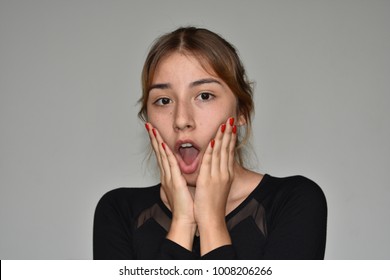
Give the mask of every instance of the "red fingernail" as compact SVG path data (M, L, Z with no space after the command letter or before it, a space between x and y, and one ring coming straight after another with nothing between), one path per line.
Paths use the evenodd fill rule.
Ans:
M232 131L233 134L236 134L237 130L237 126L235 125L234 124Z
M234 118L233 117L229 119L229 122L232 127L234 123Z
M156 131L154 127L152 130L152 131L155 137L156 137Z
M162 146L164 150L166 150L165 143L162 143Z
M215 140L213 139L212 138L210 145L211 143L211 148L213 148L215 144Z
M148 123L145 123L145 127L148 132L150 128Z
M226 124L222 124L221 127L221 131L223 134L226 128Z

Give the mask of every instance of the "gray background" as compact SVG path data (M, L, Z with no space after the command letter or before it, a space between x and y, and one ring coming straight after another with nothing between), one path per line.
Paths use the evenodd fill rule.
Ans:
M253 148L257 156L257 170L277 176L302 174L314 180L323 188L328 200L329 214L326 259L390 259L389 193L388 172L390 164L390 120L389 116L390 90L390 1L142 1L43 1L0 0L0 259L92 259L92 229L94 209L100 197L108 190L122 186L141 187L156 183L159 178L153 175L154 165L144 161L148 144L143 125L137 118L141 66L151 42L159 35L182 25L195 24L218 32L238 48L250 78L256 82L255 94L256 108Z

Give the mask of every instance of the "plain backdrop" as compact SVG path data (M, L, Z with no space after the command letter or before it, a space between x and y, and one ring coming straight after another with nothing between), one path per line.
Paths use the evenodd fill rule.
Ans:
M261 1L190 1L172 0L168 1L28 0L0 0L0 259L92 259L92 229L95 206L103 193L118 187L145 187L158 182L155 164L145 161L149 144L143 123L137 119L141 67L152 42L157 36L182 26L191 25L208 28L220 34L237 47L251 80L255 81L255 97L256 109L253 128L253 150L256 155L251 161L256 170L276 176L304 175L319 183L326 195L329 209L326 259L390 259L389 187L390 147L390 1L367 0Z

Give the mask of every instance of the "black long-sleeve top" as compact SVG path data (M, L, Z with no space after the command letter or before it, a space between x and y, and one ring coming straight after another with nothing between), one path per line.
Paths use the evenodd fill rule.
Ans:
M160 184L146 188L119 188L106 193L99 202L95 211L93 239L93 259L324 259L326 238L327 206L325 197L319 186L307 178L300 176L277 178L266 174L258 185L242 203L226 216L226 224L232 240L232 245L226 245L215 249L200 258L200 239L195 235L192 252L166 238L171 221L172 214L162 201L160 197Z

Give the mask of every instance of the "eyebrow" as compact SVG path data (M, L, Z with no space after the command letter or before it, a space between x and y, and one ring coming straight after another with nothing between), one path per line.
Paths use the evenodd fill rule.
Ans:
M205 84L215 83L221 85L222 85L221 82L215 79L211 78L204 78L206 79L202 79L194 81L190 83L190 88L191 88ZM153 90L154 89L169 89L172 87L170 83L157 83L159 84L154 84L150 86L149 91Z
M171 88L171 85L168 83L162 83L158 84L154 84L150 86L149 91L153 90L154 89L166 89Z
M221 81L220 83L218 80L211 78L205 78L207 79L202 79L195 81L190 84L190 87L193 87L205 84L213 83L217 83L217 84L221 85Z

